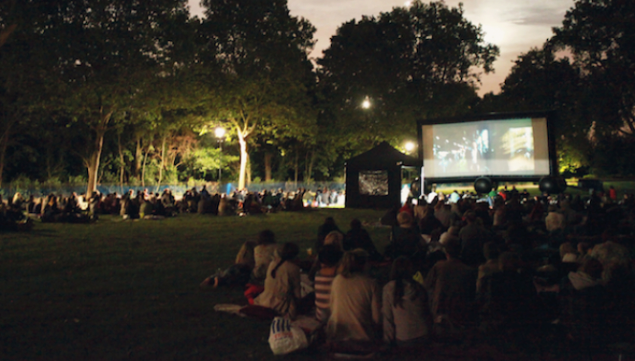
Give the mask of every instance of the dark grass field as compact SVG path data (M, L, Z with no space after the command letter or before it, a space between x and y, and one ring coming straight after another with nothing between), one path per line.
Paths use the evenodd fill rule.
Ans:
M95 224L45 224L37 222L31 233L0 233L0 360L241 360L274 358L267 343L269 322L243 318L215 312L213 306L219 303L245 303L241 289L200 290L199 283L217 269L230 266L243 241L255 239L258 232L268 227L276 233L278 242L296 241L305 255L306 248L313 246L318 227L326 216L333 216L342 230L347 230L349 221L356 216L363 221L376 222L383 212L336 209L324 209L297 213L284 213L247 217L219 217L203 215L183 215L161 221L123 221L118 217L104 216ZM368 227L378 247L382 247L388 240L388 229ZM315 355L304 353L289 358L313 359Z
M231 265L242 243L256 238L259 231L269 228L275 232L278 242L298 242L303 257L315 241L318 226L331 215L345 232L351 219L358 218L364 222L377 223L384 211L337 209L321 209L295 213L283 213L245 217L221 217L188 214L160 221L123 221L120 217L104 216L95 224L45 224L37 222L31 233L0 233L0 360L275 360L268 344L269 322L235 316L213 311L215 303L246 303L242 288L199 289L199 283L217 269ZM521 332L510 343L504 338L475 338L431 345L424 354L384 356L380 359L471 360L501 360L590 359L582 349L570 355L565 347L549 340L547 333L538 340L532 340ZM382 250L389 240L389 228L366 226L378 249ZM313 360L326 358L323 352L312 350L286 356L284 360Z

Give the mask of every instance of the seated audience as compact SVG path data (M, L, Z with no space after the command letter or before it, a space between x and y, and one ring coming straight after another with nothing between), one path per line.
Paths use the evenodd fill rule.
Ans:
M413 346L427 340L431 333L432 327L432 319L428 302L427 292L420 284L413 280L414 269L410 260L405 257L398 257L393 263L390 275L390 281L384 286L382 308L384 341L392 345L401 346Z
M423 211L422 217L419 221L418 224L420 232L425 235L430 235L434 231L438 229L443 229L443 225L435 216L434 207L430 205L426 205Z
M368 254L364 251L360 249L344 253L339 273L332 282L330 302L331 315L326 326L327 339L331 341L372 341L381 339L380 335L381 325L381 292L377 283L365 273L368 265Z
M538 326L542 317L546 315L540 312L540 304L532 278L520 268L520 258L518 254L511 252L503 252L499 257L499 265L500 271L484 278L480 300L483 328L488 331L497 331L514 330L522 332L522 327Z
M336 245L325 245L318 255L318 260L320 267L315 276L314 283L315 296L316 316L317 320L325 324L330 316L330 309L329 305L332 282L336 275L336 271L343 253Z
M449 242L444 247L446 256L446 260L440 261L435 264L427 275L425 281L425 286L431 296L431 311L433 315L435 323L441 323L448 322L454 326L466 326L471 324L474 320L474 304L477 273L475 269L466 265L458 258L462 249L458 242Z
M369 256L372 261L380 261L383 257L379 253L375 247L371 238L368 232L362 227L362 223L357 219L353 219L350 224L350 230L346 234L344 240L344 250L347 251L359 248L363 249L369 253Z
M243 286L249 282L255 264L254 255L254 250L256 243L252 241L247 241L242 246L238 253L234 264L225 270L220 270L203 281L200 285L202 287L206 287L211 286L215 288L221 285L241 285Z
M287 316L294 320L298 313L298 305L301 299L300 267L294 262L299 252L297 244L288 241L279 248L275 259L269 266L264 286L264 291L254 299L254 305L270 308L282 316Z
M426 250L422 242L423 240L418 228L413 222L413 217L407 212L400 212L397 217L399 227L393 227L392 234L392 239L385 252L385 258L394 259L400 256L405 256L411 259L417 265L422 263L421 260L425 258Z
M484 246L484 250L483 252L487 261L483 264L478 267L478 274L476 290L478 292L482 291L483 285L483 278L490 276L494 273L500 271L498 259L500 253L497 245L493 242L487 242Z
M336 224L334 219L331 217L327 217L322 225L318 226L317 236L317 240L314 246L314 251L319 252L324 244L325 239L327 235L334 231L342 233Z
M254 266L252 274L251 283L260 285L264 284L268 268L273 259L277 247L274 233L270 230L264 230L259 233L256 247L254 249Z

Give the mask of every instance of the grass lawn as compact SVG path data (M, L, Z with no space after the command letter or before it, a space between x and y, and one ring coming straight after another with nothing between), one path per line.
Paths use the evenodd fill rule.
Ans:
M245 303L242 288L199 289L199 283L217 269L231 265L242 242L256 239L258 232L267 228L274 231L279 243L290 241L298 242L303 256L314 243L318 227L328 215L334 217L341 230L347 231L350 219L359 218L363 222L376 223L385 211L326 208L298 213L284 213L246 217L221 217L188 214L161 221L123 221L120 217L104 216L94 225L37 223L31 233L0 233L0 360L276 360L268 346L269 322L214 312L213 305L221 303ZM489 345L496 340L474 340L459 346L438 345L426 359L480 360L485 359L544 359L541 350L531 350L528 354L506 346L505 356ZM380 252L389 241L389 228L368 226L369 231ZM283 357L287 360L315 360L317 355L309 351ZM614 183L620 197L626 184Z
M275 232L278 242L296 241L303 252L313 245L318 227L326 216L333 216L342 230L347 230L349 221L355 217L363 221L376 222L384 212L369 210L323 209L297 213L284 213L247 217L219 217L203 215L185 215L161 221L122 221L120 217L104 216L94 225L36 223L31 233L0 233L0 304L2 308L0 339L0 360L175 360L218 359L229 360L274 359L267 342L269 322L247 319L215 312L213 306L219 303L245 302L241 289L199 290L199 283L218 268L230 265L244 240L255 240L258 231L268 228ZM388 242L389 229L368 227L379 250ZM291 359L315 359L306 353L287 357Z

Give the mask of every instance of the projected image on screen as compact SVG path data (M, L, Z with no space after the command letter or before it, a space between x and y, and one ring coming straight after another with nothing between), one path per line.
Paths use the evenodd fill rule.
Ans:
M492 175L531 175L548 174L548 153L546 137L546 119L539 119L525 118L521 119L495 120L460 123L423 125L424 169L427 177L450 177ZM536 143L540 147L540 151L536 154Z
M377 171L360 171L359 176L359 188L360 194L367 195L380 196L384 196L388 195L388 172L383 170L379 170Z

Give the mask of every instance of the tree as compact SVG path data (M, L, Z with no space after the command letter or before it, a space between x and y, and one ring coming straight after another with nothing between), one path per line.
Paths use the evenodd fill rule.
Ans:
M588 123L593 124L594 136L600 138L605 135L609 138L616 133L635 138L635 33L632 28L635 23L635 2L626 0L576 0L574 7L567 11L562 26L554 29L555 35L551 40L554 45L572 52L574 59L574 66L578 68L582 75L582 87L586 92L586 102L582 103L586 108L581 113L588 119Z
M165 33L165 26L175 18L188 19L184 0L163 0L148 2L137 0L100 0L96 1L78 0L64 0L49 4L45 9L49 18L39 26L39 35L47 40L46 47L50 61L50 73L44 78L50 96L47 107L64 113L76 122L82 122L91 129L87 134L83 156L88 174L88 196L96 189L104 138L113 125L128 119L126 112L144 107L142 94L152 79L160 77L165 66L170 66L171 40Z
M567 57L559 57L548 41L541 49L533 49L526 53L519 56L502 86L501 93L495 103L496 108L480 109L482 111L538 111L547 110L554 111L555 116L551 119L557 142L560 167L562 171L567 170L574 173L585 164L589 164L590 149L589 136L589 131L592 125L581 111L585 102L585 91L581 86L581 78L579 70L575 68Z
M330 119L327 127L340 127L340 134L356 134L355 138L367 147L382 140L394 141L413 131L417 119L455 115L471 111L470 107L478 98L475 92L481 71L490 72L499 50L496 46L484 43L482 30L464 18L462 7L449 8L442 2L423 3L416 0L409 8L396 7L391 12L383 13L378 17L364 17L358 22L352 19L339 27L323 57L318 60L320 81L325 97L331 105L325 112L323 120ZM363 99L368 99L371 104L365 111L361 106Z
M5 1L0 4L0 187L5 171L8 151L11 146L24 146L19 141L18 133L28 132L30 123L33 119L35 105L43 97L40 78L41 74L40 69L45 69L45 60L48 56L44 51L44 39L36 32L36 24L42 23L47 19L42 10L46 6L46 2L41 0Z
M208 39L207 56L213 56L222 70L220 78L206 78L209 94L203 95L205 105L211 118L218 123L223 123L235 130L240 146L240 168L238 188L245 188L248 157L248 138L257 133L263 125L279 127L291 132L310 126L313 116L308 92L314 79L308 55L314 43L313 38L314 28L307 20L290 16L286 0L204 0L205 16L202 29Z

